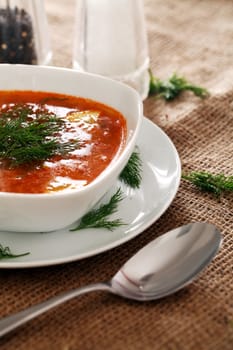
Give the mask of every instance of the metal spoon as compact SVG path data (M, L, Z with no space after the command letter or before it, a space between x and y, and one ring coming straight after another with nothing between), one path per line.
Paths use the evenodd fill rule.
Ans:
M106 282L93 284L66 292L34 306L28 308L20 312L4 318L0 319L0 336L4 335L32 319L53 308L73 298L88 292L99 290L110 292L126 298L141 301L154 300L172 294L190 283L203 268L207 266L218 251L222 240L222 236L216 227L210 224L204 223L192 223L170 231L154 240L136 253L116 274L109 282Z

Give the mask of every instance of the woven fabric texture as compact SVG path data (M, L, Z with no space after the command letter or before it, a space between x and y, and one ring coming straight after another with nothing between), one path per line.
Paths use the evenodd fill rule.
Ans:
M151 240L170 229L189 222L204 221L217 225L224 237L223 244L217 257L191 285L176 294L155 302L141 303L126 300L100 292L90 294L71 301L43 315L0 340L0 349L5 350L79 350L123 349L128 350L168 350L232 350L233 343L233 194L224 195L218 200L209 194L202 193L187 182L182 180L177 194L171 205L158 221L137 237L125 244L99 255L73 263L45 268L14 270L0 270L1 291L0 298L0 315L4 316L44 300L66 290L91 283L109 279L131 255ZM148 32L151 67L155 75L163 79L168 77L175 71L188 79L209 89L211 95L204 101L187 92L174 101L169 103L150 97L144 103L145 116L150 119L164 130L175 144L180 156L183 171L202 170L229 175L233 175L233 21L233 0L165 0L145 0L145 10ZM71 67L72 35L74 15L74 0L60 1L46 0L46 7L50 28L54 65Z

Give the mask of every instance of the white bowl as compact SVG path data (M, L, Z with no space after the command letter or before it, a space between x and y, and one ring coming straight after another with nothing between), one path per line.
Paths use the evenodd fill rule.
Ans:
M142 120L143 110L142 103L138 94L135 90L121 83L99 76L85 73L81 73L70 69L38 66L0 64L0 90L20 90L43 91L60 93L87 98L106 104L116 109L122 113L126 119L127 123L127 137L126 144L123 150L95 180L83 188L67 192L63 192L39 194L28 194L0 192L0 230L26 232L43 232L57 230L65 227L75 222L94 206L97 202L111 187L115 182L121 171L127 163L134 148Z

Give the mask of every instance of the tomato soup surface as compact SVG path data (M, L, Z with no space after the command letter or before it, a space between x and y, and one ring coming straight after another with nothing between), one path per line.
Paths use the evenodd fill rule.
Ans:
M56 154L40 162L28 163L17 165L9 164L8 160L0 156L0 192L28 193L47 193L61 191L68 191L85 186L94 180L109 164L116 155L123 149L126 138L126 121L123 115L119 112L108 106L92 100L72 96L46 92L24 91L0 91L0 120L6 113L19 106L30 110L29 120L37 118L38 114L46 112L59 118L63 121L63 129L57 133L56 137L61 139L61 142L71 143L76 141L76 147L64 154Z

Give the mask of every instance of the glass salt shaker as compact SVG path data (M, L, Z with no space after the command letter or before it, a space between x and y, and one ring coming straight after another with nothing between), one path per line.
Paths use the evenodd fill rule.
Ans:
M43 0L0 0L0 63L31 64L47 65L51 62L52 54L49 40L47 20Z
M73 58L73 68L110 77L128 84L137 90L143 99L147 98L149 87L149 76L148 72L149 64L148 47L143 4L143 0L76 0L76 13Z

